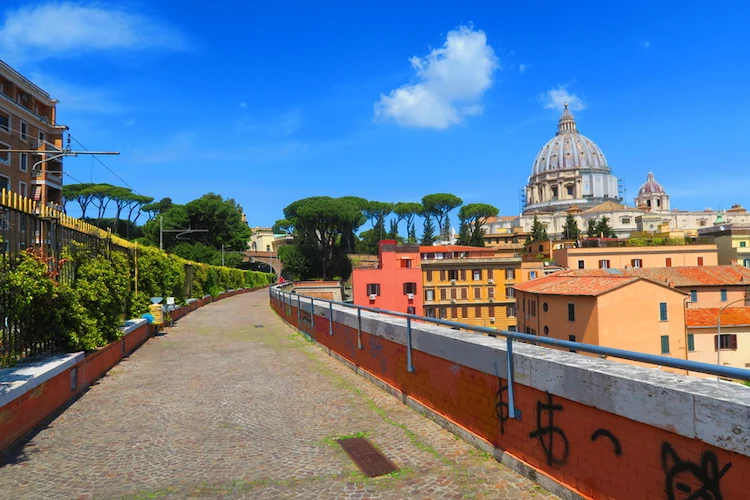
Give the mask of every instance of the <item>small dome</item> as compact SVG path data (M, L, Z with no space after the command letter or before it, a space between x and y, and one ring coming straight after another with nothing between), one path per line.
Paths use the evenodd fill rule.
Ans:
M664 188L657 182L655 180L653 173L649 172L648 174L647 181L640 187L638 195L659 194L664 194L665 192Z
M594 170L606 173L610 173L604 154L595 143L578 132L574 118L569 111L566 102L564 111L558 122L558 132L552 139L545 144L537 155L532 168L532 177L549 171L572 170Z

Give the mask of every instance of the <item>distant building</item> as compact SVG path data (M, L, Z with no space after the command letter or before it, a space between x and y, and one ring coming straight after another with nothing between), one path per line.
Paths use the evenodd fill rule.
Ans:
M293 240L293 236L286 233L274 234L271 228L256 227L252 229L252 234L248 243L249 250L253 252L278 252L278 247L291 244Z
M46 205L52 204L58 206L62 205L62 192L63 180L62 157L52 158L63 149L63 133L68 127L56 123L56 110L57 100L2 61L0 61L0 189L18 193ZM3 153L3 150L34 150L40 153Z
M688 359L698 361L742 368L750 368L750 307L740 305L739 307L730 307L721 312L721 338L718 337L718 319L720 307L707 308L689 309L686 312L687 332Z
M599 246L572 248L565 248L553 250L553 259L563 268L581 269L622 268L628 267L637 268L684 266L714 266L718 264L718 258L716 245L662 245L660 246Z
M353 304L423 316L422 271L420 267L420 247L416 245L400 245L394 240L381 240L379 244L378 268L355 268L352 273Z
M698 234L701 241L712 242L718 247L718 259L720 264L727 264L740 265L750 269L750 224L724 223L722 217L711 227L698 229Z
M626 274L611 268L608 272L596 270L588 271L561 271L542 278L515 286L518 308L518 330L533 335L678 358L687 360L687 346L685 324L685 300L688 294L672 287L637 276Z

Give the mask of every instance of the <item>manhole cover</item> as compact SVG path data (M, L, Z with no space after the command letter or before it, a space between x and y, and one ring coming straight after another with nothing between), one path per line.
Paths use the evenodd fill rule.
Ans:
M253 326L256 328L262 328L265 326L262 324L257 324Z
M362 437L339 439L338 441L341 446L363 473L366 477L375 477L390 473L399 469L386 457L380 452L366 439Z

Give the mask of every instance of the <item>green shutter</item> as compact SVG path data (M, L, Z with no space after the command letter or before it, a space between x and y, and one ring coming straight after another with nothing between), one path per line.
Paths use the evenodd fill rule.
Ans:
M691 352L695 351L694 340L694 334L688 334L687 337L687 347L689 352Z
M669 354L669 337L667 336L661 336L661 353L664 354Z
M660 302L660 320L662 321L666 321L668 320L667 313L667 303L662 302L661 304Z

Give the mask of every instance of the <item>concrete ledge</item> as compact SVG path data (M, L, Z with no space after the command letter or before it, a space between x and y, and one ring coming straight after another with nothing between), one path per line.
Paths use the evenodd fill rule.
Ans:
M85 356L83 352L56 355L42 360L20 364L16 366L0 370L0 408L20 397L83 360Z
M123 332L123 336L127 335L141 327L143 325L147 323L147 319L139 318L137 319L131 319L126 321L124 325L120 328Z

